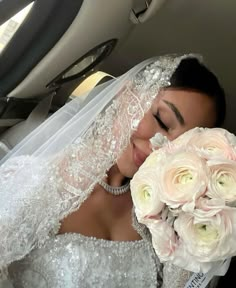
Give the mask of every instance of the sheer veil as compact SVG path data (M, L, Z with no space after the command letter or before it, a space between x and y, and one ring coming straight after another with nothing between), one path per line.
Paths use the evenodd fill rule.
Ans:
M199 57L195 55L190 54L181 56L171 55L163 56L149 59L139 64L115 81L111 80L109 85L104 84L94 89L88 93L88 100L84 103L78 98L73 100L63 107L36 129L0 161L0 165L10 158L22 155L27 155L45 157L52 156L71 143L78 143L82 141L85 134L89 133L89 130L94 130L94 126L100 127L100 121L107 122L110 117L109 112L104 113L105 108L112 104L113 100L117 102L116 112L113 108L113 113L117 113L121 112L129 115L130 124L139 121L150 106L152 101L157 95L160 88L168 86L169 79L181 60L187 57ZM129 126L133 130L132 125L125 126L120 123L121 135L124 129L126 133ZM112 131L111 127L105 132ZM109 125L115 124L111 120ZM103 117L99 117L102 113Z
M70 213L76 210L92 191L97 182L101 180L109 169L116 161L129 142L131 136L146 112L151 106L152 102L157 96L160 89L169 86L169 79L183 58L197 56L189 54L178 56L172 55L149 59L136 66L117 80L93 89L88 95L84 103L77 98L67 104L36 129L11 151L0 163L0 233L1 237L0 244L0 270L8 265L13 261L20 259L30 252L34 248L40 246L47 240L49 233L56 233L60 220Z

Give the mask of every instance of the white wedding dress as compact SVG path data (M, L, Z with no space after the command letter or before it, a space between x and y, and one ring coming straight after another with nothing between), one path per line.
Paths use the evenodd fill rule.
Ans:
M79 234L68 234L59 235L48 240L44 246L31 252L25 259L12 264L9 269L9 275L14 288L66 288L64 287L72 288L107 287L111 288L120 287L152 287L154 288L161 287L157 279L160 267L160 264L154 254L152 247L143 240L127 242L121 242L98 239L83 236Z
M133 226L144 239L135 241L111 241L84 236L76 233L57 234L60 225L61 215L67 215L70 207L74 207L70 197L67 202L65 197L70 195L68 190L61 194L60 186L56 180L58 176L53 167L46 163L40 164L36 158L37 164L29 157L20 157L9 162L1 167L1 182L5 188L6 194L2 193L0 227L1 236L0 247L0 267L4 267L5 263L8 263L8 272L0 277L0 288L12 287L17 288L40 288L44 287L57 288L110 287L148 287L183 288L191 273L169 265L162 266L155 254L146 228L137 223L133 214ZM24 166L19 175L15 175L17 184L14 188L16 192L13 198L8 192L8 188L12 191L13 187L4 182L4 177L8 178L11 172L19 169ZM32 185L32 181L27 182L29 173L36 176ZM77 204L81 202L81 198L77 196ZM71 156L73 150L69 149ZM64 182L59 181L65 187ZM74 203L76 198L72 197Z
M82 108L73 101L61 109L20 144L9 157L10 159L0 166L0 288L12 287L17 288L40 288L44 287L56 288L111 287L150 287L183 288L191 273L170 265L161 265L152 247L148 232L144 233L143 226L134 223L134 227L143 239L138 241L117 242L91 238L78 234L69 233L62 235L57 235L60 222L71 213L79 209L80 205L87 199L97 183L106 176L106 173L117 160L129 142L132 134L155 98L160 88L168 86L170 77L180 61L189 56L167 57L148 61L136 67L130 72L98 93L96 97Z

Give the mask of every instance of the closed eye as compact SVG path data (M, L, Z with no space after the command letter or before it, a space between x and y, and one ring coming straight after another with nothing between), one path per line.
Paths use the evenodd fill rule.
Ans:
M159 111L158 110L157 114L154 115L154 116L161 128L165 130L166 131L170 130L168 129L170 128L166 126L163 122L160 117Z

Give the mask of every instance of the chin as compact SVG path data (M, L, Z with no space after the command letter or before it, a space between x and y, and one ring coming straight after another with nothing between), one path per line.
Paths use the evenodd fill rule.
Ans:
M124 165L121 165L121 163L117 163L118 168L120 172L123 176L128 178L132 178L134 175L138 170L139 169L135 167L131 167L134 165L129 165L129 162L128 164L126 160L126 164L122 163Z
M126 173L125 174L127 175L123 175L127 178L128 178L132 179L134 175L137 171L134 172Z
M119 173L123 176L128 178L132 178L137 171L138 169L134 167L131 167L134 165L130 165L129 161L125 160L127 161L119 161L121 160L117 161L117 167L119 171Z
M131 179L138 170L138 168L135 164L132 156L133 154L132 145L130 144L126 149L118 160L117 162L117 166L119 170L119 171L123 176Z

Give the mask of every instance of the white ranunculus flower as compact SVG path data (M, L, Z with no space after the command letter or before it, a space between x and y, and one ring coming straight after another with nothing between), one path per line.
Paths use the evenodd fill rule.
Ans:
M235 243L236 235L236 208L227 207L209 218L206 210L205 217L203 210L200 214L197 209L194 213L181 213L174 223L174 227L184 248L194 259L194 261L197 261L205 263L215 261L223 260L236 254L236 247Z
M186 209L191 210L194 208L194 204L196 200L205 193L207 188L209 171L204 160L194 153L189 151L187 152L183 151L179 151L172 155L167 156L165 163L163 163L162 167L157 172L157 177L159 184L159 191L158 193L162 202L166 203L168 205L172 208L177 208L183 205L186 205Z
M136 173L131 181L131 194L133 202L135 207L135 211L138 221L145 224L147 219L151 217L152 218L157 217L165 205L161 201L158 194L157 181L157 176L154 169L150 169L146 168L147 169L139 169L137 173Z
M193 146L199 150L203 156L207 159L221 158L225 158L233 160L236 160L236 153L235 149L236 137L232 134L226 130L221 128L205 128L201 133L200 135L196 134L189 140L188 145Z
M211 198L218 198L223 200L230 205L231 204L235 204L236 200L236 162L234 161L226 160L222 161L212 160L207 162L210 168L211 175L210 180L208 186L207 196Z
M200 137L200 133L201 133L206 129L201 127L196 127L194 128L189 130L179 136L171 142L171 143L177 147L182 148L184 146L188 146L189 141L194 137Z
M207 197L200 197L197 201L195 211L197 211L198 218L199 218L205 219L205 217L212 217L214 216L221 211L221 210L226 208L225 203L225 201L219 198L216 198L210 199Z
M185 270L186 270L197 273L201 272L202 273L206 273L212 268L215 263L219 263L217 262L201 262L199 261L193 256L188 252L183 242L179 242L179 244L175 250L174 255L173 257L172 255L171 263Z
M139 171L143 170L144 169L153 169L155 170L160 169L161 166L163 161L165 161L166 155L166 151L164 149L160 149L152 152L146 159L139 169Z
M155 251L161 262L166 261L172 260L173 258L174 252L176 248L177 242L177 238L174 230L166 221L160 220L156 220L147 225L151 234L153 247Z

